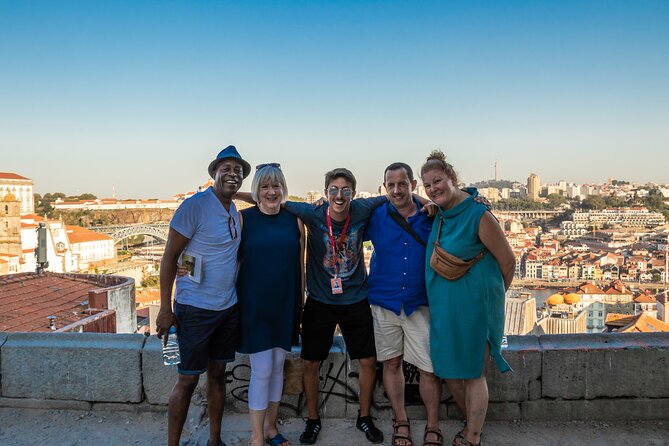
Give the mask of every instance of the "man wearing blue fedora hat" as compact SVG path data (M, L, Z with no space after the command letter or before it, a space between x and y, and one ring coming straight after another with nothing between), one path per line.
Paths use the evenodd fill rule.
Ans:
M237 253L240 243L241 225L240 218L232 198L250 172L250 165L240 155L235 146L228 146L218 154L208 167L209 174L214 181L214 186L187 198L176 211L171 221L168 237L160 269L161 308L156 321L158 335L166 342L170 326L176 326L181 360L178 369L178 379L170 396L168 410L168 446L178 445L192 395L202 374L207 372L207 398L210 427L209 445L221 445L221 427L225 395L225 369L228 362L234 362L238 339L239 322L235 282L237 271ZM177 277L173 310L171 296L179 259L182 254L190 255L199 269L189 276Z

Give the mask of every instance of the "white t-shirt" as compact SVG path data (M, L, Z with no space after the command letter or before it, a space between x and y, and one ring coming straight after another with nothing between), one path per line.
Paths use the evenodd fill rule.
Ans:
M239 215L233 202L230 206L230 212L227 211L210 187L185 200L176 211L169 226L190 240L186 247L187 254L202 256L200 284L185 276L176 278L176 302L204 309L220 311L229 308L238 302L235 285L237 274L237 254L240 243L241 229Z

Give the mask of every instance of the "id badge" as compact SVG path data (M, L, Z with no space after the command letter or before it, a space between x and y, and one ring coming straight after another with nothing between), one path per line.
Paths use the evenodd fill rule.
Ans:
M337 277L331 279L331 284L332 294L342 294L343 290L341 278Z

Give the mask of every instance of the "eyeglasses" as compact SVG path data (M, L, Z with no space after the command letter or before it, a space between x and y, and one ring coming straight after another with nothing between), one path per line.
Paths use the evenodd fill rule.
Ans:
M346 198L351 197L353 190L349 187L345 187L341 188L341 189L335 186L330 186L327 191L329 196L334 197L338 195L340 191L342 195L342 196Z
M229 216L228 223L228 227L231 239L234 240L237 238L238 234L236 226L236 222L232 216Z
M280 169L281 167L279 163L263 163L265 164L260 164L256 166L256 170L259 170L266 167L271 167Z

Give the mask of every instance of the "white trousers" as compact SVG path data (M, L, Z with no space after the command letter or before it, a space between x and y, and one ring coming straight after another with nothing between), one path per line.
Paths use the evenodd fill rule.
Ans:
M281 400L283 388L283 378L284 364L286 356L286 351L280 348L274 348L260 352L250 354L251 373L248 394L248 403L249 409L258 411L267 409L269 402L278 402Z

